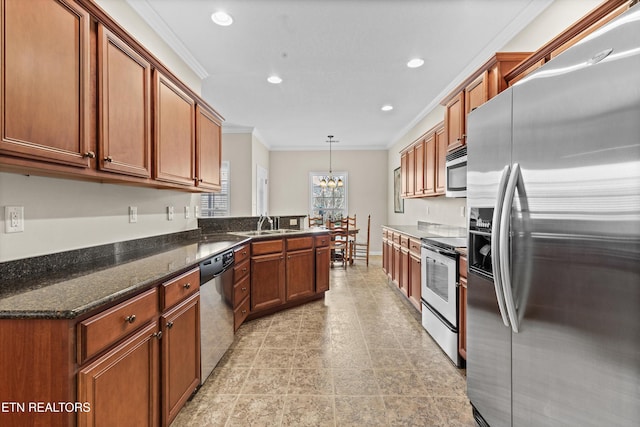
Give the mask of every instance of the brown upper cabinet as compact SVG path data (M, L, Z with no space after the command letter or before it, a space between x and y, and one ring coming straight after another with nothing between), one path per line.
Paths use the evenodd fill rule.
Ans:
M90 15L73 2L52 0L40 1L4 0L1 37L2 53L0 97L2 105L0 154L22 159L43 160L57 164L86 168L90 166L90 157L95 157L95 153L90 153Z
M0 71L2 75L0 81L0 170L12 172L174 189L189 191L220 191L221 137L222 117L131 36L92 0L0 0Z
M155 156L154 161L155 179L172 183L186 185L194 185L195 169L195 101L170 80L159 72L154 71L154 85L155 127L154 142Z
M442 121L424 134L401 152L401 177L403 189L403 197L425 197L442 195L445 191L445 165L447 148L444 127Z
M505 75L512 69L529 56L530 52L504 52L497 53L475 72L466 79L440 102L445 108L445 132L448 152L455 150L466 144L466 115L486 102L508 87Z
M217 191L221 190L221 123L216 116L200 105L196 105L196 143L197 149L196 162L196 185L201 188Z
M102 170L143 177L151 177L151 135L150 114L151 64L102 25L98 24L98 91L100 103L99 108L99 152L98 167Z

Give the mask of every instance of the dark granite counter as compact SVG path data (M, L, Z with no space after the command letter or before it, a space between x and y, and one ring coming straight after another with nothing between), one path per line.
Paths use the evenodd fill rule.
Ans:
M418 239L434 237L467 237L467 232L465 228L441 224L418 222L418 225L383 225L384 228L396 231Z
M30 318L71 319L149 287L165 279L197 266L200 261L238 245L250 241L248 237L231 234L202 235L182 241L175 241L151 248L146 247L96 258L95 262L67 263L61 267L48 271L37 272L32 271L24 277L17 277L6 274L0 280L0 318Z
M0 264L3 275L0 279L0 318L29 318L72 319L102 306L124 298L196 266L207 258L241 244L255 240L314 235L327 233L327 229L316 228L303 230L292 229L201 234L189 232L178 237L164 236L145 239L145 244L140 241L123 242L27 260Z

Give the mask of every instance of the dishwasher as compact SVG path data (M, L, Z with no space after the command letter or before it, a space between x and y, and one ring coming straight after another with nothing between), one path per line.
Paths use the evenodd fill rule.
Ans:
M234 325L232 301L234 252L230 250L213 256L200 263L200 306L201 352L201 380L199 384L203 384L232 343L234 336Z

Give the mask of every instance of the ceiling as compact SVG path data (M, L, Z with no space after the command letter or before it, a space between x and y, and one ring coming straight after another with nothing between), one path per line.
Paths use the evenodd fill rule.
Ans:
M253 132L271 150L305 150L326 149L327 135L334 135L339 142L333 149L387 149L436 106L444 96L506 43L554 0L180 0L126 0L134 9L190 66L202 79L202 95L226 120L222 132ZM234 18L233 25L226 27L215 25L209 16L217 10L224 10ZM407 61L415 56L424 59L424 66L414 69L406 67ZM277 85L267 83L267 77L272 74L280 76L284 81ZM380 109L385 104L393 105L393 110L385 112Z

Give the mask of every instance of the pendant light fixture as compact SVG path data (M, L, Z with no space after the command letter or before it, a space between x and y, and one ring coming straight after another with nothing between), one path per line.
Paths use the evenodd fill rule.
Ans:
M329 140L327 141L330 145L330 149L329 154L330 154L329 177L323 177L320 182L320 186L324 188L328 187L332 189L338 187L342 187L344 184L341 178L335 179L332 174L332 143L336 143L340 141L333 140L334 135L328 135Z

